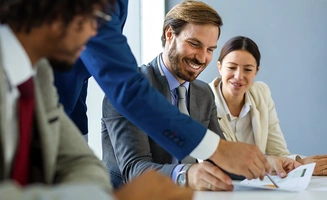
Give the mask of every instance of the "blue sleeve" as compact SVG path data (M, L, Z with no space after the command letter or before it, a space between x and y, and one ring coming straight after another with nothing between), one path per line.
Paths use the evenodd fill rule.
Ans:
M88 125L87 108L86 101L88 84L88 80L86 80L83 84L83 86L79 96L77 100L74 108L70 115L70 117L72 120L77 126L82 133L84 135L88 134Z
M87 108L86 104L87 86L87 79L91 76L80 59L75 63L75 64L72 70L65 72L60 72L54 71L54 79L55 77L54 83L57 89L60 103L63 104L64 109L66 113L73 121L84 135L88 133L88 129L86 112Z
M137 126L178 159L182 159L192 151L200 142L206 132L206 128L199 123L187 116L180 113L178 109L167 101L164 96L151 86L148 81L137 71L137 64L128 44L126 38L122 33L122 27L127 15L127 0L120 0L116 11L112 15L112 20L108 23L99 31L98 35L90 40L85 51L82 53L81 58L85 66L103 90L106 96L117 110L129 120Z

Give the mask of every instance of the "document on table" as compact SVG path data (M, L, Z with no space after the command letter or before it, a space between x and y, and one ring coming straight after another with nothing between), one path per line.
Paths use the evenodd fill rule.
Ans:
M295 169L288 173L287 177L283 178L281 178L278 176L271 176L274 181L278 186L278 188L276 188L274 184L273 184L266 175L263 180L257 179L248 180L246 179L240 182L233 181L233 185L236 186L250 187L277 190L297 191L301 191L306 189L311 179L314 170L315 164L316 163L310 163L312 164L303 165Z

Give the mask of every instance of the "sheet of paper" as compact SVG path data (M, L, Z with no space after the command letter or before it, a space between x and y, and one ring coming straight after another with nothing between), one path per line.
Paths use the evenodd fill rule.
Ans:
M278 190L297 191L301 191L307 188L313 173L315 165L315 163L310 163L312 164L303 165L299 167L288 173L287 177L283 178L283 179L277 176L271 176L274 181L279 187L280 188L276 188L270 180L265 176L263 182L259 179L255 179L249 180L246 179L240 182L234 182L232 183L236 186L240 186L249 187L260 188Z

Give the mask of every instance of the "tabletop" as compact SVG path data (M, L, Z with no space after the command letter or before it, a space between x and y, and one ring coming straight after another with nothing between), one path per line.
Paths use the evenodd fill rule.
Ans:
M327 199L327 176L312 176L310 183L306 190L298 192L281 191L252 188L241 187L235 186L234 191L230 192L203 191L196 191L193 200L219 199L219 200L224 199L232 200L237 199L248 200L264 200L262 199L269 200L290 200L294 199L299 200L305 200L309 199L312 200L316 200Z

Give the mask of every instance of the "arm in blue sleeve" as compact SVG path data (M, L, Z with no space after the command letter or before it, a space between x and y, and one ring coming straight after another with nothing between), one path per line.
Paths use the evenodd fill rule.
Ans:
M73 121L84 135L88 133L88 126L86 113L87 109L86 102L87 91L88 79L91 76L80 59L75 63L75 64L72 70L65 72L60 72L54 71L55 83L59 97L60 102L63 106L66 113Z
M103 90L106 96L117 110L129 120L137 126L178 159L182 159L187 155L200 143L206 132L206 128L199 123L187 116L180 113L178 109L170 104L156 89L152 88L148 81L137 71L137 64L128 44L126 38L122 33L122 25L126 17L121 17L121 13L125 16L127 9L127 0L118 2L125 2L126 5L119 3L116 12L112 14L112 20L108 23L99 31L98 35L90 40L85 51L82 53L81 58L86 67ZM174 138L178 137L181 141L177 143L172 140L172 136Z

